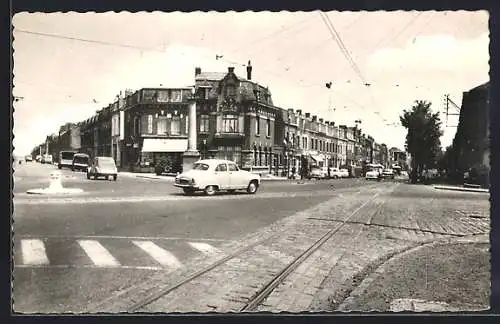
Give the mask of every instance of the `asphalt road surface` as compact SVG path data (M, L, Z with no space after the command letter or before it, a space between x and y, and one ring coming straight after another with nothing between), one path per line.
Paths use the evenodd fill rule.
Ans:
M84 173L62 169L63 187L84 189L84 193L70 198L46 197L25 194L28 189L48 187L50 172L58 168L53 165L42 165L34 162L16 166L14 177L14 289L14 312L27 312L55 313L75 310L75 305L83 305L103 299L112 292L140 281L160 271L168 272L183 267L185 260L197 255L216 253L218 245L253 232L278 220L327 200L333 192L355 187L362 187L372 183L359 179L346 179L326 181L312 181L301 184L289 181L264 181L257 195L237 194L223 194L212 197L197 196L186 197L167 180L150 179L119 175L118 181L96 180L87 180Z

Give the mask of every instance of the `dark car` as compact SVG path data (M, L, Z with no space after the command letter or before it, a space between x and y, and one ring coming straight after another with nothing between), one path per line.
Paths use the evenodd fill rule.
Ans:
M87 171L90 164L90 156L86 154L81 153L77 153L73 155L73 159L71 167L72 172L73 171L77 170L85 172Z

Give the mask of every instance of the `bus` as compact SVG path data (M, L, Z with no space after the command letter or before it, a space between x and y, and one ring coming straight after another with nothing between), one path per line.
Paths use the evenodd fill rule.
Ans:
M63 168L61 167L66 167L71 168L73 163L73 156L74 156L76 152L72 151L62 151L59 153L59 157L58 168L61 169Z

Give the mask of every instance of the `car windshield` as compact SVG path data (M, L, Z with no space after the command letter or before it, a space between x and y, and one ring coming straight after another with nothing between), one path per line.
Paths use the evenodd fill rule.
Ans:
M61 154L61 159L67 160L71 160L73 157L75 153L73 152L63 152L59 153Z
M195 163L193 167L193 170L202 170L204 171L209 169L209 165L202 163Z
M74 162L76 163L83 164L88 164L88 158L83 156L75 156L74 158Z
M98 164L102 167L115 167L115 165L114 160L110 159L99 159Z

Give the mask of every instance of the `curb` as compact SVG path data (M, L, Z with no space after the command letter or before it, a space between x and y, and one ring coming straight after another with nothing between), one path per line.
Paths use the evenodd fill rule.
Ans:
M447 186L442 186L436 185L435 184L434 189L443 190L457 191L468 192L485 193L489 193L489 190L487 189L468 188L461 187Z

